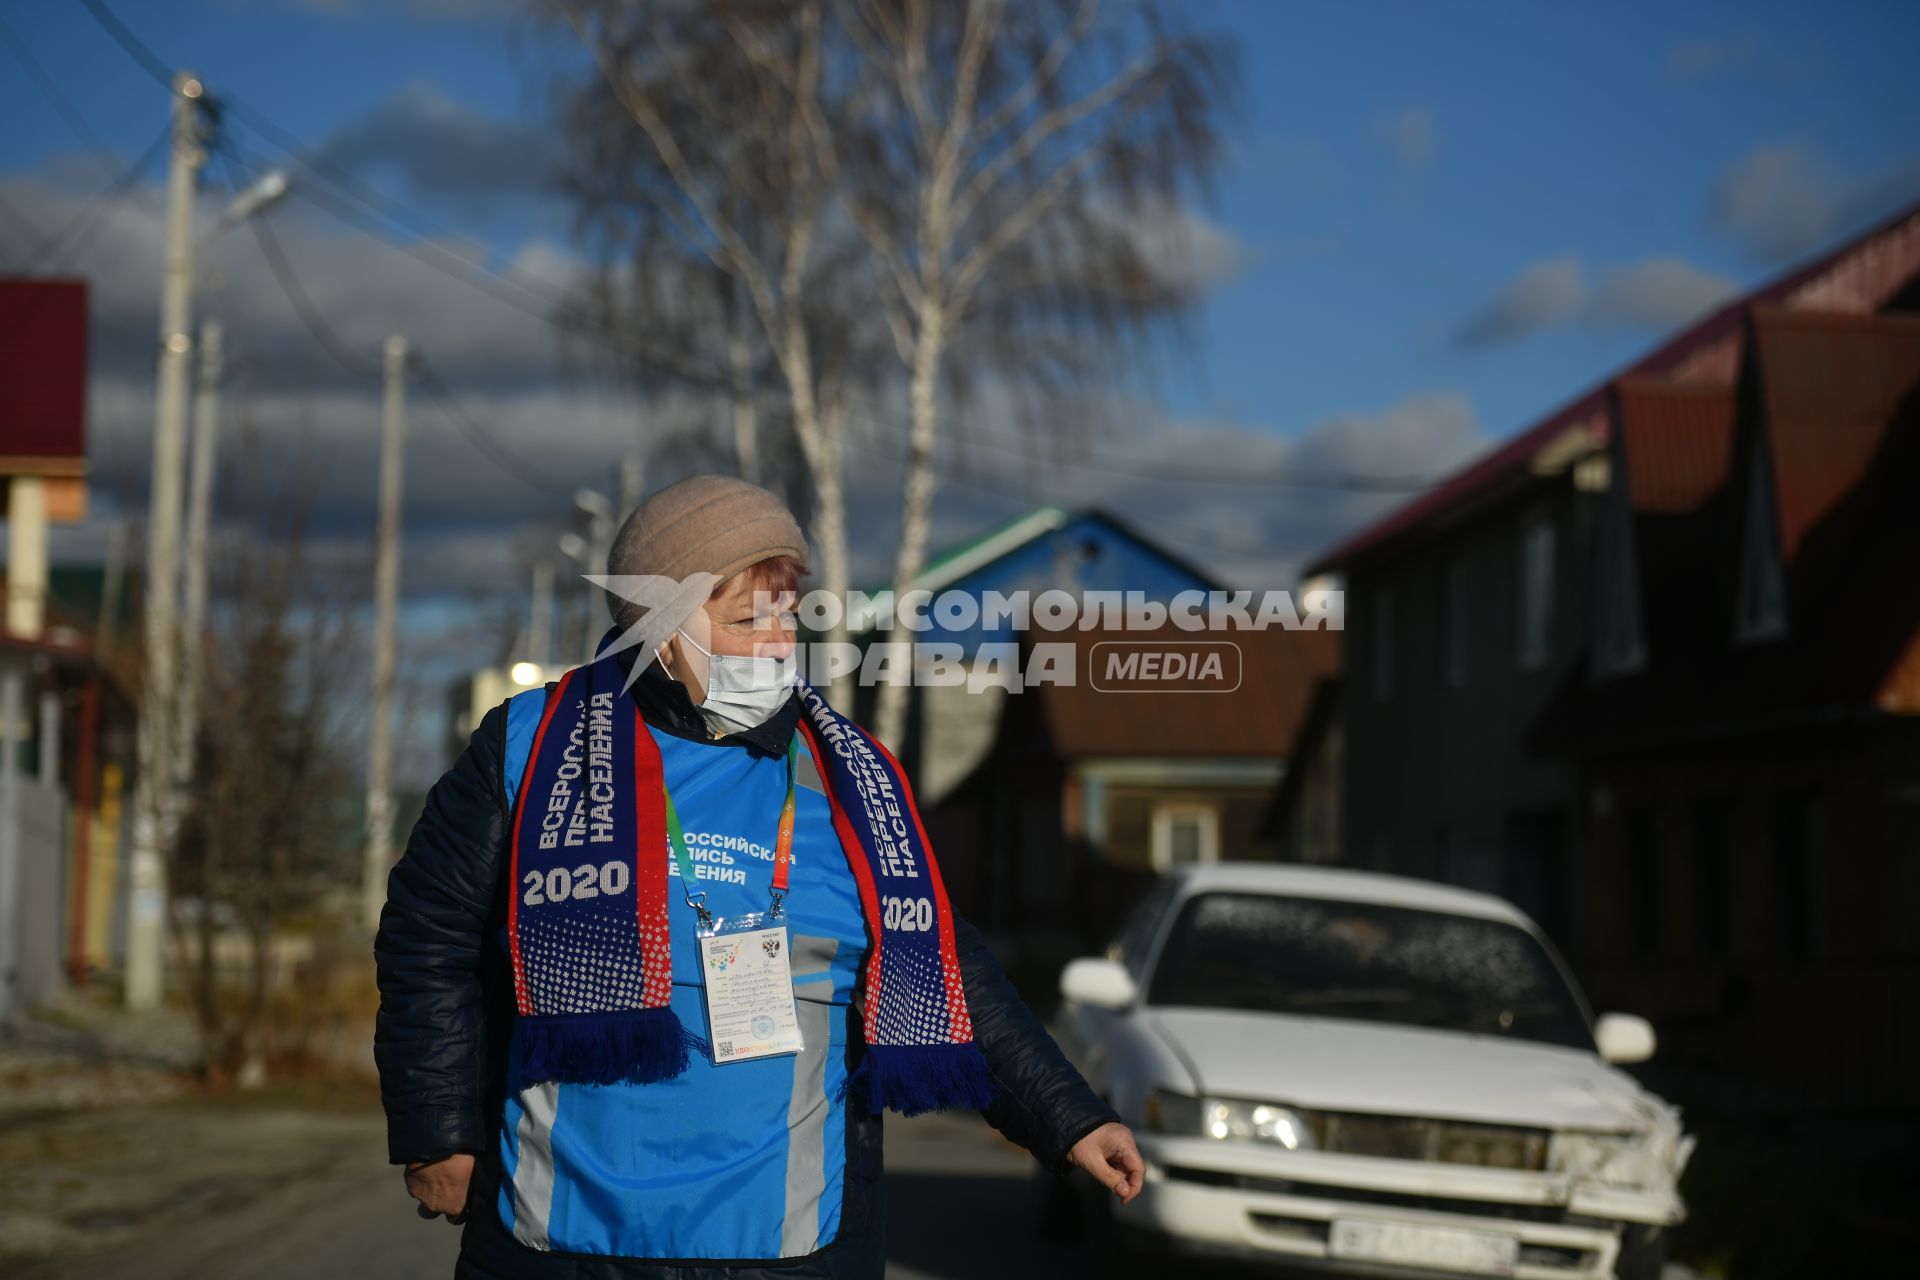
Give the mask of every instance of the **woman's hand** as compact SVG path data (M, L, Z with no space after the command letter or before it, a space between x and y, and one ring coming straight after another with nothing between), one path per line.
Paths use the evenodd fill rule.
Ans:
M450 1224L457 1225L465 1222L470 1183L475 1163L474 1155L467 1153L456 1153L433 1161L409 1163L404 1171L407 1191L418 1201L417 1211L423 1219L445 1215Z
M1123 1204L1131 1201L1140 1191L1144 1176L1144 1163L1130 1130L1124 1124L1109 1122L1096 1129L1076 1143L1069 1153L1073 1163L1087 1172L1116 1195Z

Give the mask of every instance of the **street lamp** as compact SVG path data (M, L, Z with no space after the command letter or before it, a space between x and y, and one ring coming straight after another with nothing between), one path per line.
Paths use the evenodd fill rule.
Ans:
M270 174L238 199L208 236L196 242L192 224L197 176L206 163L209 121L204 85L188 71L174 77L165 251L162 279L156 401L144 609L146 663L137 733L137 775L132 845L125 1001L130 1008L155 1008L162 995L167 854L172 844L179 808L178 771L166 753L178 749L174 717L179 711L179 638L176 627L188 383L187 361L193 347L190 331L196 252L215 235L283 197L288 185L284 174Z
M196 247L203 250L217 237L251 217L272 207L284 199L290 188L290 181L285 171L276 169L266 174L235 198L213 228L202 237Z

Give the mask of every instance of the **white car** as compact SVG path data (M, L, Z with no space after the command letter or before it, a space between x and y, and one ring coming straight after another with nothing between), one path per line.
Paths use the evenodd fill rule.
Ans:
M1664 1262L1664 1230L1685 1214L1675 1186L1692 1148L1677 1111L1611 1064L1643 1061L1654 1052L1653 1028L1640 1017L1611 1013L1594 1020L1556 952L1524 914L1500 898L1420 881L1330 868L1248 863L1193 866L1164 877L1142 901L1105 957L1073 960L1061 974L1063 1040L1087 1076L1135 1131L1148 1167L1144 1189L1130 1206L1111 1205L1105 1228L1127 1247L1268 1260L1295 1268L1389 1276L1498 1275L1538 1280L1595 1277L1656 1280Z

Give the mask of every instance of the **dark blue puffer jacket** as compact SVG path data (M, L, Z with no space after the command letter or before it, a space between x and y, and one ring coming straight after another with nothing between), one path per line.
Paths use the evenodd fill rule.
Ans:
M508 816L504 784L505 705L487 714L453 767L434 785L390 880L375 949L381 998L374 1041L393 1163L466 1151L479 1156L458 1275L547 1280L705 1280L706 1276L745 1280L760 1271L789 1280L876 1278L883 1274L881 1121L859 1106L847 1107L845 1194L840 1229L833 1242L810 1256L771 1263L624 1259L531 1250L515 1241L498 1219L498 1134L505 1097L505 1051L514 1013L510 970L493 939L505 922ZM986 1119L1052 1171L1065 1172L1071 1146L1116 1115L1087 1086L1010 983L973 926L955 916L956 943L975 1034L1000 1091ZM633 686L645 720L665 732L707 740L706 726L682 686L653 668ZM797 699L765 726L722 740L748 751L782 752L799 713ZM856 1001L849 1007L849 1067L856 1065L864 1044Z

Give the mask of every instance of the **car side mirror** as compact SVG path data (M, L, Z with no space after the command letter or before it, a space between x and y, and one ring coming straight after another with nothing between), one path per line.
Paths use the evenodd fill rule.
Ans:
M1128 971L1121 963L1100 957L1084 957L1071 960L1062 971L1060 989L1063 998L1071 1002L1116 1012L1133 1004L1139 989Z
M1596 1021L1595 1038L1600 1055L1606 1062L1623 1065L1645 1062L1654 1056L1656 1045L1655 1030L1646 1019L1636 1015L1620 1013L1605 1013Z

